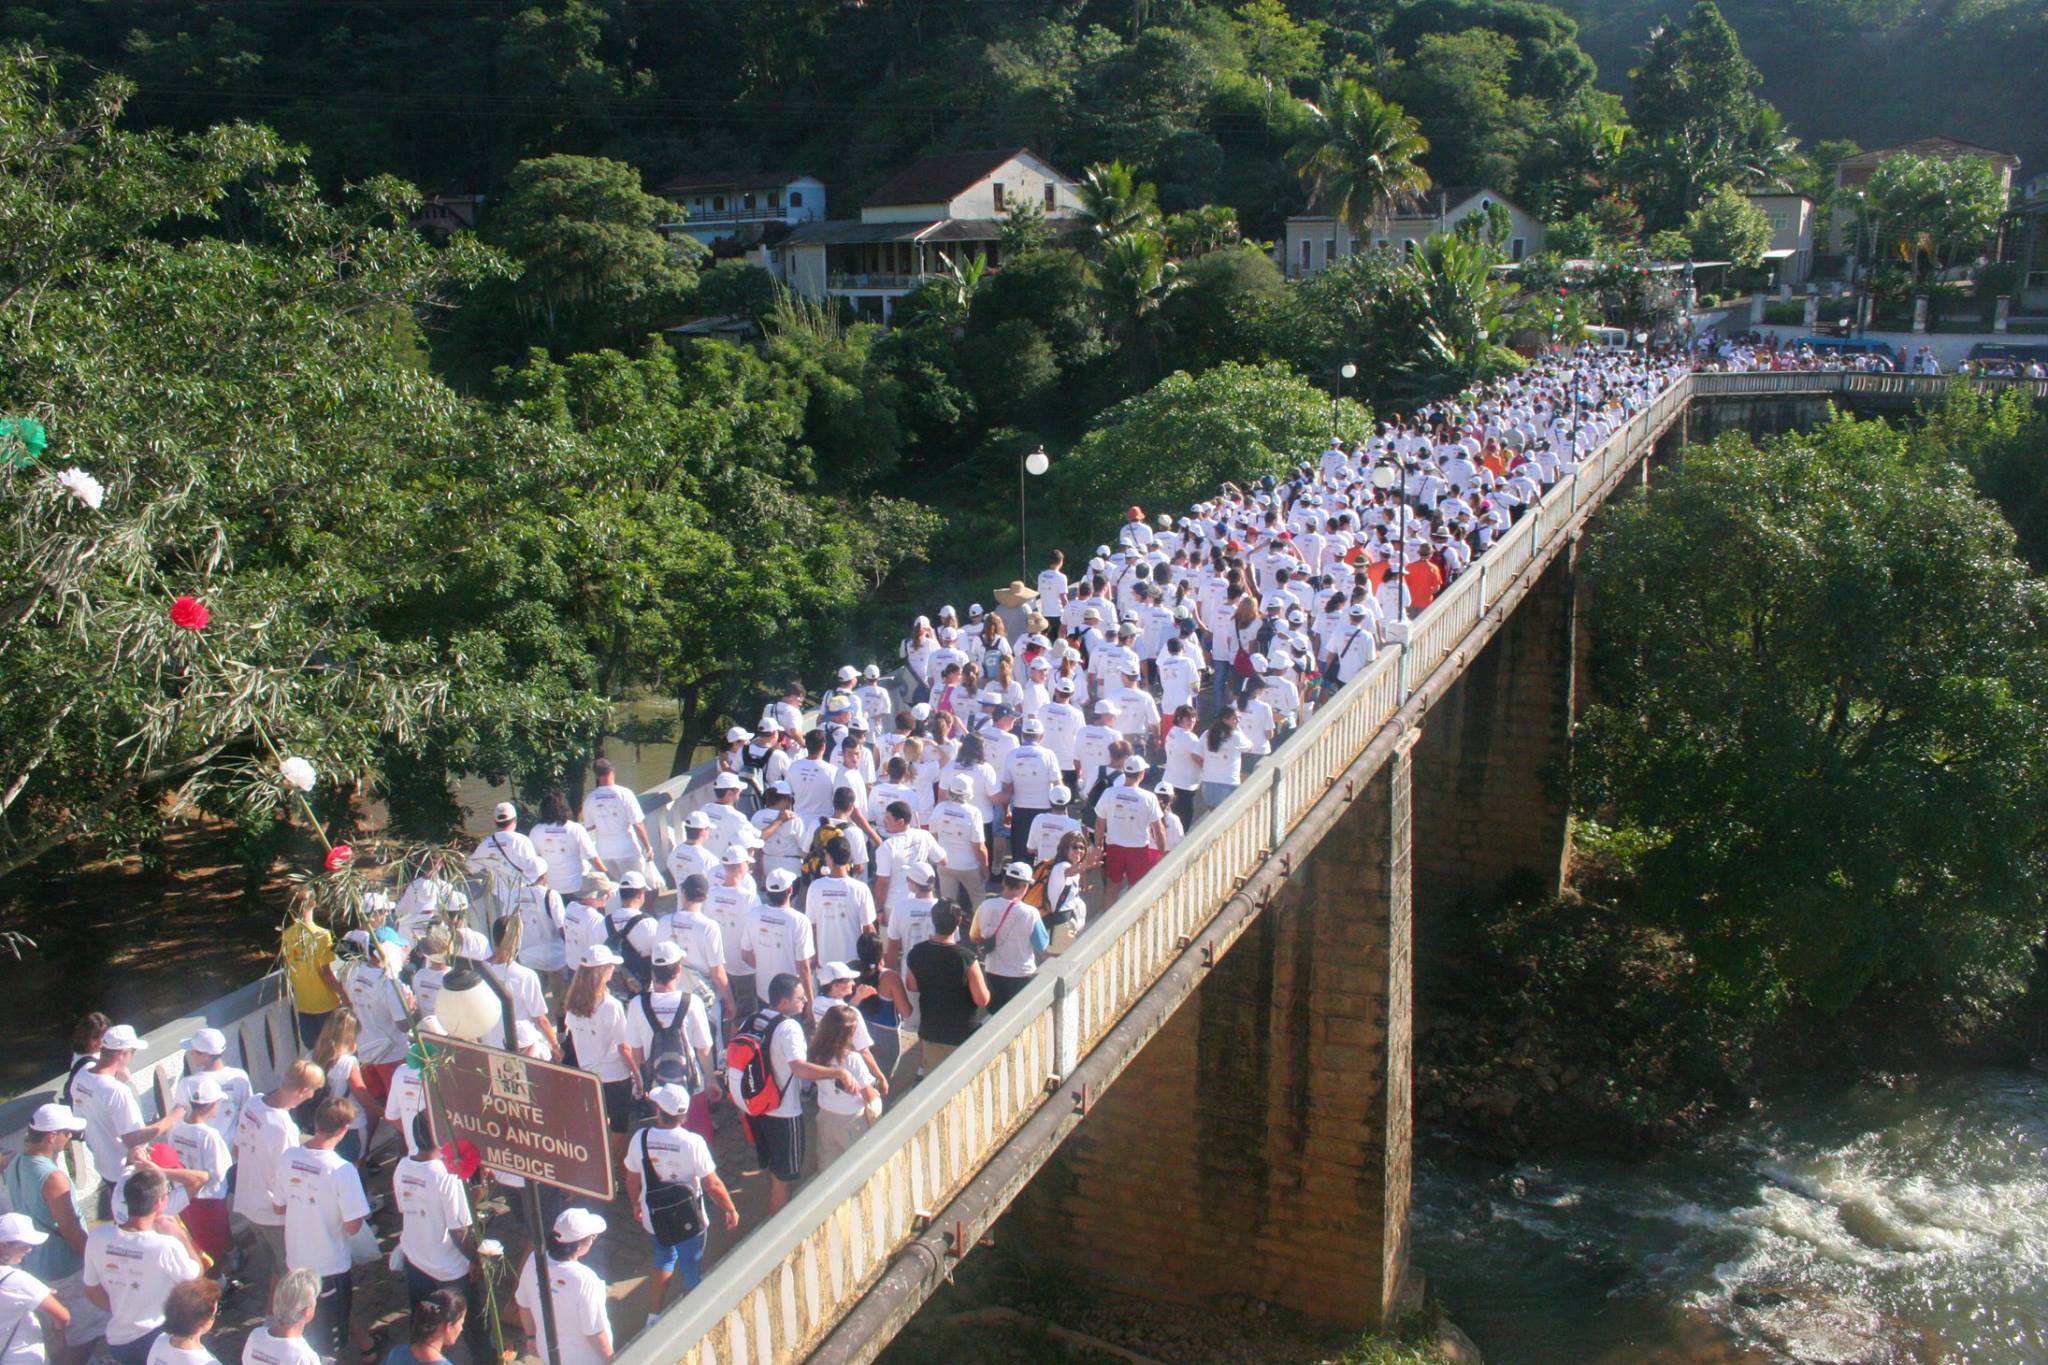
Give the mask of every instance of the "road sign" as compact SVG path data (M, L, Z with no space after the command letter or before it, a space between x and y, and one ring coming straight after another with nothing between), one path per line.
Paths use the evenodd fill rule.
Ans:
M601 1083L596 1074L453 1038L434 1036L428 1042L441 1058L433 1078L454 1137L475 1145L485 1167L609 1202L615 1193Z

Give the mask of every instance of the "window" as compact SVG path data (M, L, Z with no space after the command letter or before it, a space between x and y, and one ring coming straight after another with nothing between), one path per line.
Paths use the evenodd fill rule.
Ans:
M1490 212L1493 202L1489 199L1482 199L1481 204L1481 212Z
M1057 210L1057 199L1056 186L1049 181L1044 188L1044 207L1046 212L1050 214Z
M712 203L713 211L718 212L724 211L726 204L724 196L713 196Z
M790 208L800 208L804 206L803 192L794 190L790 192L788 202Z
M755 195L749 192L743 195L743 208L747 210L751 210L755 208Z
M1510 245L1511 257L1511 262L1519 262L1524 259L1525 251L1525 240L1519 236L1511 239Z
M776 190L770 190L767 194L767 207L771 210L775 210L780 208L780 191Z
M1375 250L1386 250L1389 244L1387 239L1383 237L1375 239Z
M995 211L1002 212L1005 208L1005 186L1003 182L993 182L992 186L993 196L993 204Z
M1410 258L1414 257L1416 253L1416 244L1415 240L1411 238L1406 238L1402 243L1405 255Z
M1326 267L1335 259L1335 238L1324 239L1323 246L1323 260Z
M1300 258L1300 265L1303 270L1311 269L1313 264L1312 255L1313 244L1311 240L1305 239L1301 241Z

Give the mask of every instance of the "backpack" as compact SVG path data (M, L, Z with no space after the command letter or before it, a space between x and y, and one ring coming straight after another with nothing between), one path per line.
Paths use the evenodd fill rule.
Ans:
M1032 906L1043 912L1049 908L1047 904L1049 875L1053 865L1053 860L1047 859L1036 863L1031 882L1021 898L1022 903Z
M765 1116L781 1104L785 1083L775 1074L770 1055L770 1044L774 1031L787 1017L772 1009L764 1008L746 1018L727 1045L728 1090L744 1116Z
M615 994L629 996L639 993L652 978L652 964L649 958L631 943L631 932L642 922L655 923L654 917L642 912L621 924L607 915L605 945L625 960L623 968L614 973L611 985Z
M657 1172L649 1150L648 1128L641 1128L642 1173L644 1178L644 1197L655 1240L661 1247L673 1247L703 1234L708 1225L700 1193L685 1182L664 1180Z
M823 875L829 860L826 855L826 846L835 838L843 838L851 823L836 824L828 817L821 820L813 832L809 849L801 860L800 871L805 878L812 879Z
M659 1024L652 1003L652 992L640 995L638 1002L652 1036L642 1068L643 1086L650 1090L657 1085L670 1084L682 1085L696 1093L704 1088L696 1057L684 1040L683 1033L691 996L683 993L670 1024L666 1028Z

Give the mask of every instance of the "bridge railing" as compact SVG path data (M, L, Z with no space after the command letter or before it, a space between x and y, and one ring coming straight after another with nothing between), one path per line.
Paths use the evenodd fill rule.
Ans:
M818 1345L928 1216L952 1200L1201 932L1249 874L1294 828L1434 668L1450 656L1482 618L1489 582L1507 583L1568 530L1572 511L1595 496L1604 479L1685 399L1683 378L1616 433L1575 480L1562 482L1415 622L1408 645L1389 645L1367 671L1326 703L1113 908L1097 917L1068 953L1047 962L1035 979L774 1218L727 1254L692 1293L622 1350L618 1365L734 1365L798 1360Z

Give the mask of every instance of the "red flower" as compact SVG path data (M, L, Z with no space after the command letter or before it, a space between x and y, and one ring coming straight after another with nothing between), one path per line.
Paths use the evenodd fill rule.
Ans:
M170 617L173 624L180 628L196 632L204 629L210 621L210 611L202 601L189 595L182 595L174 599L170 609Z
M353 853L351 846L346 844L332 846L325 857L325 866L327 870L334 871L346 865L352 861Z

